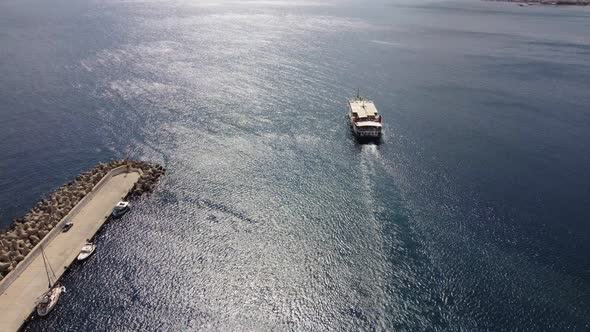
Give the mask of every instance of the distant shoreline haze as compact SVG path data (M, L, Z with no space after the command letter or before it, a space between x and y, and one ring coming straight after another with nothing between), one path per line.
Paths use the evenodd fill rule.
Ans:
M585 6L590 5L590 0L561 0L557 1L545 0L484 0L482 1L504 2L523 3L530 4L543 5L574 6Z

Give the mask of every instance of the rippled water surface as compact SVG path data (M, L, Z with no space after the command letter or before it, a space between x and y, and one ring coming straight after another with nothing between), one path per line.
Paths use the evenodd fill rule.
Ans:
M107 225L97 237L98 251L89 261L73 267L63 279L68 290L51 316L26 323L24 331L252 331L588 330L590 313L590 92L590 9L584 8L520 7L507 3L432 1L228 1L0 0L0 219L4 227L43 196L100 161L127 156L162 163L169 171L154 194L135 202L133 211L121 220ZM385 118L385 135L381 145L357 145L344 122L345 102L357 89L374 100Z

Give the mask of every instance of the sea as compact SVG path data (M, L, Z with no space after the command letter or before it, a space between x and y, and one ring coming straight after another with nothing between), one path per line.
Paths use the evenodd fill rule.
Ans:
M117 158L139 159L163 165L168 171L152 194L131 202L133 210L122 219L106 225L95 239L98 249L92 258L71 268L61 280L68 290L48 318L33 317L22 327L24 332L51 331L589 331L590 319L590 7L519 6L513 3L458 0L0 0L0 227L5 228L46 195L98 163ZM385 121L382 142L361 144L353 138L345 118L346 101L358 93L374 101Z

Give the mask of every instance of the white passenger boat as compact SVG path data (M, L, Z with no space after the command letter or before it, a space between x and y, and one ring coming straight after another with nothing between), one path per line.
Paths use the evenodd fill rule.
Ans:
M357 138L378 139L382 136L382 118L374 104L373 101L368 100L357 95L357 97L348 101L348 114L347 114L350 125L354 134Z
M77 258L77 260L81 261L84 260L94 253L96 247L97 246L91 243L86 243L82 248Z

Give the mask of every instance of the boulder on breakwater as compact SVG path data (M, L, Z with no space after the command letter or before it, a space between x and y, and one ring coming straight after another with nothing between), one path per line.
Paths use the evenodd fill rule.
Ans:
M60 222L81 199L91 192L94 187L109 171L121 166L127 166L129 170L138 169L142 170L142 175L129 194L130 197L137 197L145 193L151 193L158 179L165 173L165 169L159 165L154 165L141 161L122 159L99 164L93 168L79 175L72 181L60 187L53 193L39 202L21 218L15 218L8 229L0 230L0 281L20 263L32 249L38 243Z

